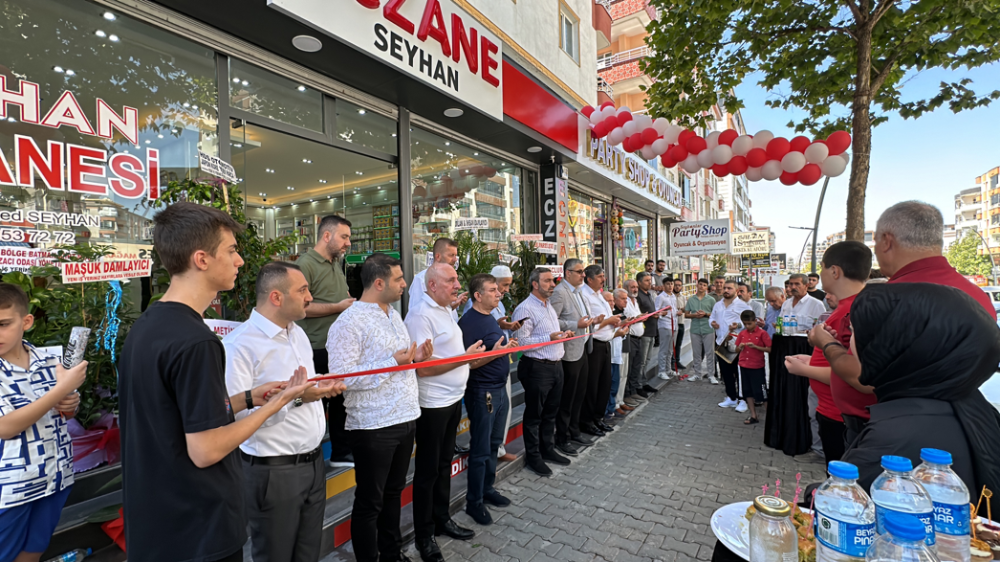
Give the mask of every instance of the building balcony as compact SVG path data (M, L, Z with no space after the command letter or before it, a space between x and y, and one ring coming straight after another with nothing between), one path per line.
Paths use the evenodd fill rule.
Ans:
M643 46L625 51L614 53L609 56L599 57L597 64L597 70L601 71L608 68L649 56L650 50L645 44Z
M613 20L611 41L613 41L623 34L627 36L635 35L643 32L651 21L657 18L656 9L648 5L648 0L611 0L610 5L610 13Z
M652 85L652 79L647 76L640 68L638 59L607 68L599 72L599 76L609 84L614 86L617 95L637 93L642 92L641 85L649 86Z
M609 101L614 103L614 91L610 84L599 76L597 79L598 107Z
M611 0L594 0L593 11L593 26L597 33L597 46L598 50L605 49L611 45L612 29L611 4Z
M710 184L705 182L704 187L704 194L706 198L710 200L715 198L714 197L714 192Z

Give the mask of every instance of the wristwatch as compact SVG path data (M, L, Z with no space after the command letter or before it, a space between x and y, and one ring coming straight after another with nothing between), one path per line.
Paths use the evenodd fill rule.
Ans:
M303 400L301 397L299 398L294 399L293 403L293 407L299 407L303 405Z
M253 403L252 390L246 390L245 393L246 407L248 411L253 409L255 407Z

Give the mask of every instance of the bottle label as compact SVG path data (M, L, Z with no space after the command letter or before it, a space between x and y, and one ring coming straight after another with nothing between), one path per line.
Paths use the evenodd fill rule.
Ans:
M924 513L910 513L915 516L924 523L926 534L925 543L928 547L935 545L935 537L934 522L935 516L934 512L928 512ZM887 513L892 511L900 513L907 513L893 510L876 505L876 517L877 531L879 535L887 533L884 526L884 519Z
M876 528L874 524L866 524L850 523L837 520L816 510L814 533L817 539L828 548L851 557L864 558L867 551L874 541Z
M937 533L959 536L966 536L970 535L970 504L956 505L934 502L934 528Z

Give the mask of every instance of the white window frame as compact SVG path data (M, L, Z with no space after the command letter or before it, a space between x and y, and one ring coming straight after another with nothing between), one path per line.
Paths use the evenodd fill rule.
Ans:
M559 48L578 64L580 60L580 19L570 8L566 3L560 0L559 5ZM565 31L567 26L567 21L572 25L572 34L568 41L572 42L568 45Z

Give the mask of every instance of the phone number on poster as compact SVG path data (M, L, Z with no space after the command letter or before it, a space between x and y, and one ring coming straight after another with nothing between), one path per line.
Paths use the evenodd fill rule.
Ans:
M74 234L69 231L26 230L12 228L0 228L0 242L45 243L72 244L75 238Z

